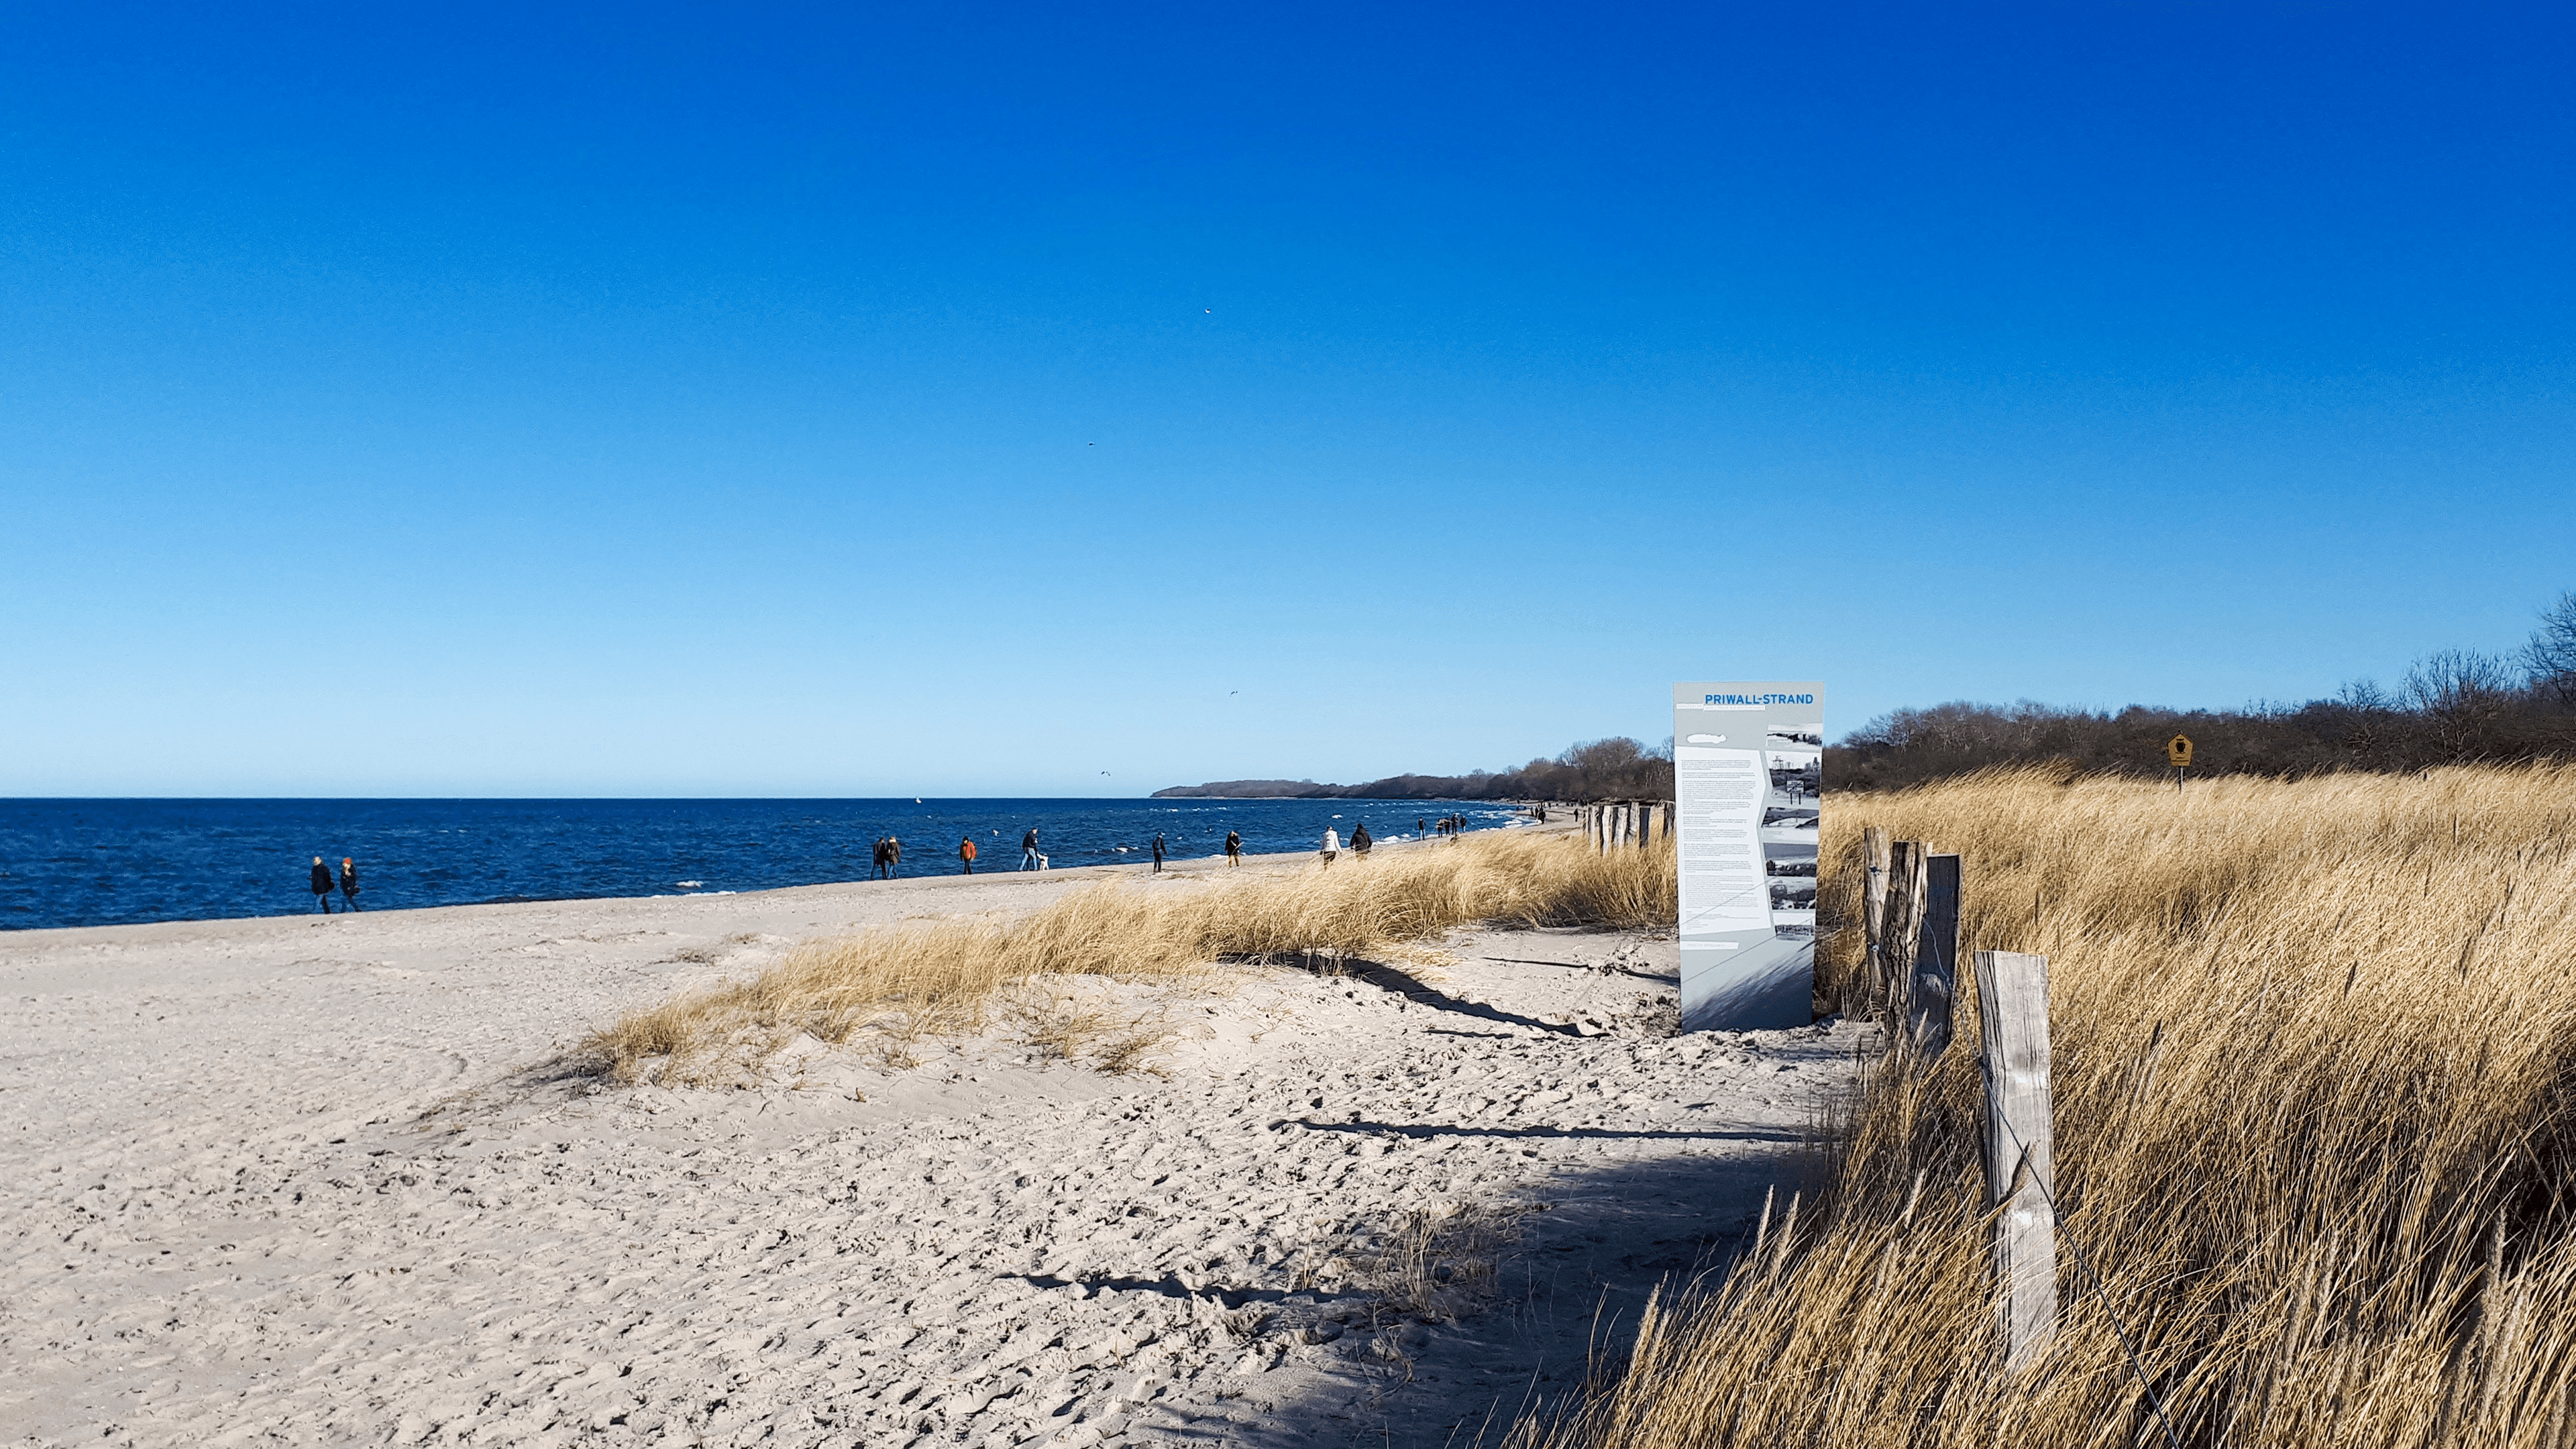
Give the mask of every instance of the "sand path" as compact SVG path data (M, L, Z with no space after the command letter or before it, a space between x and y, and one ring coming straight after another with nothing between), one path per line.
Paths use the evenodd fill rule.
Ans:
M1723 1256L1863 1042L1856 1027L1670 1039L1672 944L1569 931L1462 935L1438 975L1370 965L1345 978L1274 967L1229 972L1230 990L1120 993L1176 1028L1155 1075L1102 1076L995 1034L897 1070L849 1049L793 1054L763 1090L603 1089L546 1065L587 1028L687 984L758 967L795 939L924 913L1027 908L1107 871L799 888L748 895L547 903L0 936L0 1356L0 1424L24 1444L1462 1444L1583 1376L1588 1341L1613 1339L1655 1280Z

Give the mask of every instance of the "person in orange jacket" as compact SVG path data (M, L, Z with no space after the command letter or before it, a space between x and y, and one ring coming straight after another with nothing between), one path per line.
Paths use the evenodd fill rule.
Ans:
M973 874L973 865L978 853L977 848L971 837L962 837L958 852L963 874L969 875Z

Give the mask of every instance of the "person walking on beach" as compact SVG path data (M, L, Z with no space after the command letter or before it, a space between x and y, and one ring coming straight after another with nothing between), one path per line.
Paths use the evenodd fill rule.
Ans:
M899 878L902 849L899 836L889 835L886 840L888 862L889 878Z
M1230 868L1239 868L1241 859L1241 838L1238 832L1230 829L1225 839L1224 848Z
M334 888L333 874L318 854L313 859L310 878L312 890L323 913L327 915L331 913L330 896Z
M1320 850L1323 864L1327 867L1335 860L1340 848L1340 841L1336 830L1328 825L1323 835Z
M1373 843L1373 839L1363 820L1355 828L1350 841L1351 849L1356 856L1363 858L1368 854Z
M973 872L973 865L978 853L975 843L968 837L962 837L958 851L963 874L970 876Z
M1039 831L1033 826L1027 831L1022 840L1023 856L1022 871L1040 869L1039 842Z
M352 858L344 857L340 865L338 885L347 910L353 913L357 911L356 898L360 888Z
M1149 846L1153 859L1152 873L1161 873L1166 853L1165 837L1159 831L1153 838Z
M882 879L890 877L888 838L879 836L874 843L872 849L872 879Z

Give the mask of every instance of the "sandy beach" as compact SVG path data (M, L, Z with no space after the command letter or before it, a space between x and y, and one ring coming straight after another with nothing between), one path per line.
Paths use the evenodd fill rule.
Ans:
M1107 1076L998 1030L894 1062L859 1048L792 1047L752 1090L616 1087L567 1069L563 1054L587 1032L682 989L757 970L797 941L924 915L1026 910L1109 874L1184 890L1217 866L1194 861L1156 881L1137 868L820 886L737 895L577 901L0 935L7 1029L0 1064L0 1347L7 1442L30 1444L1469 1444L1585 1376L1590 1353L1621 1338L1654 1283L1722 1260L1796 1161L1803 1130L1848 1078L1866 1030L1843 1022L1773 1033L1671 1037L1677 958L1670 939L1570 930L1462 932L1439 968L1355 962L1346 975L1275 966L1227 968L1201 987L1121 988L1121 1004L1170 1028L1146 1071Z

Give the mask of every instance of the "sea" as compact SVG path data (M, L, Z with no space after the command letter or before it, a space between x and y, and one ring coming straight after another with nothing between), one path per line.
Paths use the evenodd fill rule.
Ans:
M1488 801L977 799L882 800L522 799L0 799L0 930L316 913L308 879L312 857L355 860L362 909L743 891L870 878L873 841L889 834L903 842L903 876L957 874L960 839L978 843L978 874L1018 868L1022 834L1034 826L1053 869L1141 861L1157 832L1174 858L1217 856L1230 829L1252 854L1315 851L1327 826L1346 838L1363 821L1377 840L1409 839L1443 816L1462 815L1467 829L1503 828L1519 821L1518 807Z

